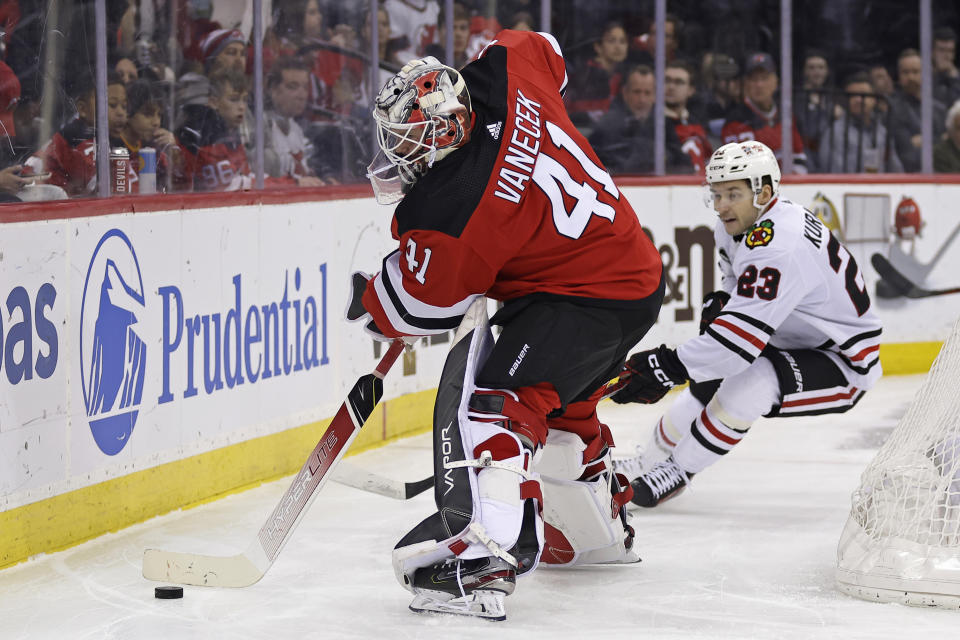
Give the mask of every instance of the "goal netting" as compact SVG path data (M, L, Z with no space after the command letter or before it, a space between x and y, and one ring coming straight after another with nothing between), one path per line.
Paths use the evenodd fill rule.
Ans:
M844 592L866 599L927 606L960 607L960 387L957 369L960 358L960 325L958 321L906 413L861 476L861 484L852 496L852 508L838 547L837 584Z

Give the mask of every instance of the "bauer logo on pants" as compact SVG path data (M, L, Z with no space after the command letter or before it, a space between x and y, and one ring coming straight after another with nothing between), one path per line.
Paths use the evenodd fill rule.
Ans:
M139 265L132 245L126 235L118 229L110 229L100 240L91 258L84 285L80 321L80 374L86 411L94 440L102 452L114 456L124 448L136 423L143 390L146 359L146 345L138 330L138 321L145 310L144 288Z

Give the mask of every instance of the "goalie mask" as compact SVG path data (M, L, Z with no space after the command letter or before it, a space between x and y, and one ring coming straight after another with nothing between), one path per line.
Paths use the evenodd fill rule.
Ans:
M753 194L753 206L761 212L777 198L781 181L781 172L775 155L771 149L762 143L755 141L727 143L713 153L706 167L706 183L705 204L712 209L713 205L710 184L747 179ZM757 200L762 191L763 179L768 175L772 188L771 200L762 207Z
M384 205L398 201L427 169L466 142L469 136L471 105L466 83L459 72L440 63L436 58L428 57L410 62L397 74L387 81L377 96L373 113L377 126L377 138L380 151L368 168L368 176L373 186L378 202Z

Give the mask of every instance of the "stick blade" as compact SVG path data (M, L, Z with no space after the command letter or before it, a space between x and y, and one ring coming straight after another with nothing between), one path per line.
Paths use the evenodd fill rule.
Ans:
M885 257L878 253L874 253L871 257L871 262L878 275L902 295L913 297L911 294L915 288L914 284L899 272Z
M213 556L167 551L155 549L148 549L144 551L142 570L144 578L155 581L170 582L177 584L216 587L246 587L258 582L265 574L265 567L259 566L249 551L233 556Z
M334 471L331 477L334 481L354 488L399 500L406 499L405 488L400 482L382 476L376 475L346 461L341 461Z

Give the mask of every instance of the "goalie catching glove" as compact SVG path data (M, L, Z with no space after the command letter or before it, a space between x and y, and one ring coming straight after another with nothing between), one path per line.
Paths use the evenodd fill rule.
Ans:
M616 403L623 404L633 402L648 404L656 403L673 387L687 382L689 378L686 369L674 350L662 345L655 349L639 352L629 357L620 376L621 381L626 380L624 385L612 398Z

